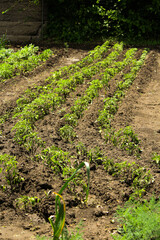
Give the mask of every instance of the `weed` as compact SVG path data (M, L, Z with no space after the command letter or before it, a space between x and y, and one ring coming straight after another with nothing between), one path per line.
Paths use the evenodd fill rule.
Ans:
M5 48L8 42L6 34L3 34L1 38L0 39L0 49L3 48Z

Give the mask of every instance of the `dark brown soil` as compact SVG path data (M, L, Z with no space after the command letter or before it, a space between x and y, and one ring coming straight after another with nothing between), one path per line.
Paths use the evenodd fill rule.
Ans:
M77 138L71 143L66 142L61 139L58 133L59 126L63 126L62 117L72 105L74 99L84 91L85 85L78 87L74 93L70 94L65 104L63 105L52 114L45 116L44 119L37 121L36 126L40 136L47 144L47 146L56 145L64 151L70 152L73 156L77 156L76 149L77 142L83 142L87 148L88 152L91 148L99 147L108 158L112 158L119 162L122 161L133 161L150 170L155 179L154 183L148 188L145 198L149 198L153 193L158 197L160 192L159 188L160 178L160 172L158 168L152 161L152 156L153 152L159 153L160 149L160 113L159 109L160 99L160 53L156 50L149 51L149 53L144 65L139 72L135 80L122 101L111 125L117 130L128 125L132 127L140 140L142 152L139 160L135 156L131 156L125 151L121 150L106 142L100 132L96 120L98 116L98 111L102 109L104 96L107 92L103 89L85 112L83 116L79 121L76 130ZM43 163L34 161L31 158L26 152L13 141L13 133L11 130L15 123L15 119L9 118L2 126L2 136L0 139L0 150L1 154L5 153L16 156L18 160L18 168L20 173L24 180L19 189L11 193L8 189L7 193L0 190L0 226L0 240L19 240L36 239L35 235L44 235L48 237L52 236L51 226L48 222L48 217L54 214L54 199L51 195L46 199L46 194L50 189L54 192L58 192L63 184L61 175L55 175L48 167L44 168ZM129 185L106 173L100 162L97 166L94 162L91 166L90 193L87 207L81 202L80 194L82 190L78 188L76 194L66 190L63 194L66 204L67 211L66 222L69 229L73 229L83 219L83 224L84 240L94 240L112 239L111 235L117 231L118 224L115 219L115 213L118 205L122 205L128 200L131 190ZM67 53L65 49L54 49L56 55L44 65L39 67L31 73L11 79L0 85L0 113L11 112L16 105L16 101L19 97L28 87L32 87L34 84L41 85L46 78L55 70L63 66L76 62L82 58L87 54L87 50L73 49L68 48ZM25 210L16 208L15 200L23 195L32 196L36 196L41 199L40 203L33 209L29 207ZM114 84L114 80L110 87L110 92ZM79 161L86 160L80 157Z

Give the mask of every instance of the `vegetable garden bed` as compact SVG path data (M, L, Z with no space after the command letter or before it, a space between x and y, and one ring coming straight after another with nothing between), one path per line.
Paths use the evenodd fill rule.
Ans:
M144 151L146 142L133 124L132 108L142 93L139 89L146 88L154 76L156 65L157 53L148 49L127 48L121 43L112 44L108 41L88 52L86 56L76 63L62 67L52 72L38 84L26 89L9 108L10 101L1 106L0 129L0 174L1 178L0 182L1 190L0 200L2 213L1 221L3 225L15 223L15 228L21 222L20 226L33 234L34 238L38 235L44 235L51 239L52 234L48 218L55 213L55 197L51 193L60 191L61 187L82 162L88 162L90 166L90 183L89 196L86 203L87 176L84 169L78 173L62 194L66 205L66 221L68 229L74 229L81 220L83 221L83 239L112 239L120 233L119 226L115 213L118 205L123 206L125 202L149 199L154 191L155 197L159 198L159 166L158 143L155 151ZM0 75L1 82L25 71L30 71L55 53L50 50L46 50L39 54L35 54L39 48L31 45L15 52L10 49L0 49L0 64L2 71ZM3 228L2 239L11 239L6 237ZM26 239L21 235L19 239Z

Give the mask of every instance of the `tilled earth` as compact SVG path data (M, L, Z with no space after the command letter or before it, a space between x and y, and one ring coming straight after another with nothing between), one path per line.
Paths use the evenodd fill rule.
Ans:
M64 150L70 152L73 156L77 156L76 149L77 142L82 142L88 150L98 146L108 158L112 158L119 162L125 161L132 162L134 161L149 170L154 177L154 183L149 186L144 197L148 199L153 195L159 197L160 169L153 163L152 158L154 152L160 153L160 113L159 109L160 101L160 55L158 50L150 50L144 65L143 65L134 82L119 105L118 111L114 117L112 124L113 128L117 130L126 126L132 126L140 141L140 146L142 150L140 158L128 155L126 151L121 150L110 143L106 143L103 136L99 131L99 127L96 121L98 116L98 110L102 109L104 96L106 92L104 89L100 91L99 97L94 100L78 123L76 129L77 138L71 143L66 142L61 139L58 133L59 126L63 126L62 117L73 104L73 100L83 92L86 87L85 85L78 87L75 92L70 94L65 103L61 108L39 120L36 124L40 137L46 142L48 146L55 145ZM20 173L24 180L19 189L11 193L10 191L4 192L0 190L0 226L0 239L15 240L36 239L35 235L44 235L48 237L52 236L51 226L48 222L48 217L54 214L54 199L51 195L46 199L46 194L50 189L54 192L58 192L63 184L61 175L54 175L50 169L44 166L41 162L33 161L25 151L13 141L13 133L11 130L15 123L15 120L9 117L5 123L1 125L2 135L0 139L0 150L1 154L5 153L16 156L18 160L18 168ZM102 165L92 163L91 167L90 192L87 206L82 203L80 195L81 191L79 188L73 194L70 190L66 190L63 194L66 204L66 222L69 229L73 229L82 219L83 223L83 231L85 240L97 239L102 240L112 239L111 235L116 233L118 224L116 221L115 214L117 206L123 206L128 199L131 192L130 186L113 176L106 173ZM24 75L13 78L0 85L0 114L11 113L16 105L16 101L28 87L32 88L34 84L39 85L43 85L45 79L54 71L63 66L75 63L87 55L87 51L79 49L54 49L55 55L43 65L39 67L32 72ZM20 209L16 207L15 199L25 195L30 196L36 196L42 200L34 208ZM80 156L79 161L86 160ZM109 89L112 90L112 84Z

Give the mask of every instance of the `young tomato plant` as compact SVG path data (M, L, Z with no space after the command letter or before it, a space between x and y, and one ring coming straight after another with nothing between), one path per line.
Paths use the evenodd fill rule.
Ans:
M61 149L53 145L53 146L45 148L47 149L42 150L41 154L37 156L38 159L42 159L44 163L48 165L56 174L60 173L62 174L65 167L69 165L70 165L69 153L64 151Z
M4 155L0 155L0 173L2 173L2 180L4 179L7 184L11 187L11 191L12 191L17 187L19 186L20 182L22 182L24 180L19 174L19 172L17 168L17 164L16 157L5 154ZM5 185L1 185L2 189L6 190L6 186Z
M74 132L73 127L67 124L66 125L62 127L59 129L59 133L62 139L68 142L72 142L72 141L76 136L76 132Z

